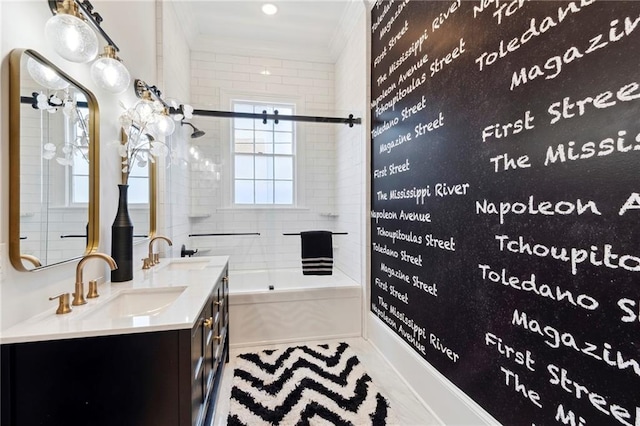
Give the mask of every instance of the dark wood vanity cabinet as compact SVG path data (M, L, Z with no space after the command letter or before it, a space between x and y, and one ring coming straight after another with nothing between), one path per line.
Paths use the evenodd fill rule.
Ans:
M142 426L199 426L211 423L218 387L221 381L224 364L228 361L228 285L226 270L206 302L193 328L187 329L2 345L0 357L0 425L5 426L61 425L70 426L78 425L107 426L121 425Z
M225 270L223 278L218 282L201 313L200 317L192 331L191 344L192 370L194 379L192 387L192 418L197 420L194 424L203 424L202 420L206 420L205 424L209 424L213 411L208 409L214 402L221 379L223 366L229 359L228 324L228 276Z

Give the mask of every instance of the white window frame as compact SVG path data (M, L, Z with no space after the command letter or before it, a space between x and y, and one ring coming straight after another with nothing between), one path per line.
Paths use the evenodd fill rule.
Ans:
M236 128L236 117L230 122L230 142L229 146L231 162L230 185L231 205L235 208L289 208L298 206L297 188L298 184L298 137L295 122L288 122L291 126L291 153L276 153L274 149L271 153L250 152L244 153L240 151L236 152L235 132ZM289 181L289 179L277 179L274 166L273 175L268 179L257 179L256 174L256 165L255 160L260 157L273 159L280 158L290 158L292 163L291 190L291 203L277 203L275 198L276 182L281 181ZM278 110L282 115L281 109L290 109L292 115L296 113L296 103L291 101L272 101L258 100L253 97L235 97L230 101L233 112L237 104L251 105L260 112L264 109ZM235 171L236 155L252 155L254 160L252 178L238 179ZM245 202L239 203L236 199L236 180L253 181L254 191L253 202ZM272 182L273 193L271 202L263 203L256 202L256 182L266 180ZM268 120L272 127L267 130L254 128L248 131L254 132L253 144L255 148L255 132L264 131L278 133L278 125L274 124L273 120Z
M306 164L306 133L305 126L293 121L296 135L295 184L295 195L296 205L292 206L284 205L234 205L233 200L233 180L232 159L233 153L231 146L233 126L231 119L220 119L212 123L214 127L219 125L220 148L214 155L220 155L221 173L220 180L225 183L221 188L222 194L216 211L239 211L243 212L255 210L274 210L289 211L294 210L307 211L306 202L306 177L304 172ZM220 88L220 104L208 104L208 108L230 111L232 107L232 101L250 99L254 101L261 101L267 103L274 103L293 104L297 115L305 115L305 100L303 96L293 94L283 95L264 94L229 88Z
M76 192L75 183L75 177L86 177L87 181L87 185L89 185L90 175L88 160L74 152L72 158L74 163L69 167L65 168L66 170L68 184L66 197L68 201L66 202L67 206L87 207L88 201L77 201L75 197ZM72 123L70 119L65 117L65 136L66 140L72 140L74 146L79 135L79 123ZM77 168L75 163L81 161L87 163L87 173L76 173ZM88 117L89 109L88 107L78 107L78 113L84 117ZM62 112L58 112L58 114L62 114ZM85 196L89 197L89 193Z

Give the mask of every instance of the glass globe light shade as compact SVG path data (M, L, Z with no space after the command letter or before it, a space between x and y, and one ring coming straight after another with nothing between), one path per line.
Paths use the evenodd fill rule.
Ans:
M85 63L94 59L98 53L98 37L88 24L81 19L72 15L60 13L53 16L46 22L45 29L45 37L49 41L56 52L63 58L76 63Z
M91 69L91 76L93 80L99 87L112 93L122 93L129 87L130 79L130 75L126 67L121 62L116 59L106 57L102 57L93 62Z
M30 57L27 62L27 69L30 76L40 85L48 89L55 90L63 90L69 86L69 82L68 82L58 75L56 71Z
M152 125L151 123L151 129L153 133L157 136L168 136L172 134L175 129L175 125L174 121L170 116L162 114L157 119Z

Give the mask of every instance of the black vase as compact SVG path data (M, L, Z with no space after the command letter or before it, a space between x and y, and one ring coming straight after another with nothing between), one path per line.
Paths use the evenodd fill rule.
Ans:
M129 215L128 208L128 185L118 185L119 193L118 209L112 228L111 256L116 262L119 267L111 272L111 282L117 282L129 281L133 279L133 224Z

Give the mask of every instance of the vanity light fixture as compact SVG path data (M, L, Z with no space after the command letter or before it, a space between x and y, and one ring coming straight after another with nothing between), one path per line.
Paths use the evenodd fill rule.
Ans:
M130 76L129 72L120 59L116 54L115 47L108 45L104 48L104 53L91 65L91 76L94 82L100 87L105 90L116 94L124 92L128 88L130 81Z
M155 122L150 126L152 133L158 136L168 136L172 134L175 130L175 126L174 121L169 115L169 109L165 108L162 113L157 117Z
M68 88L70 84L51 68L35 60L30 56L27 61L27 70L29 74L37 83L45 88L53 90L62 90Z
M268 3L262 5L262 12L267 15L271 16L276 14L278 12L278 8L274 4Z
M161 91L155 86L150 86L142 80L136 79L134 83L134 89L138 98L149 100L155 102L162 107L162 111L158 115L150 130L157 136L169 136L175 131L175 121L181 121L186 118L189 119L193 116L193 108L189 105L178 105L176 101L171 101L173 106L168 103L162 97Z
M51 43L54 50L62 57L72 62L82 63L86 63L94 59L98 53L98 39L95 33L87 23L74 0L65 0L63 1L57 1L54 15L45 23L45 37Z
M65 59L79 63L88 63L97 57L99 44L96 32L106 41L104 52L91 66L91 76L97 86L112 93L122 93L129 86L130 76L128 71L116 54L119 50L117 46L100 25L103 19L94 9L89 0L48 0L49 6L53 15L47 22L45 26L45 36L57 53Z

